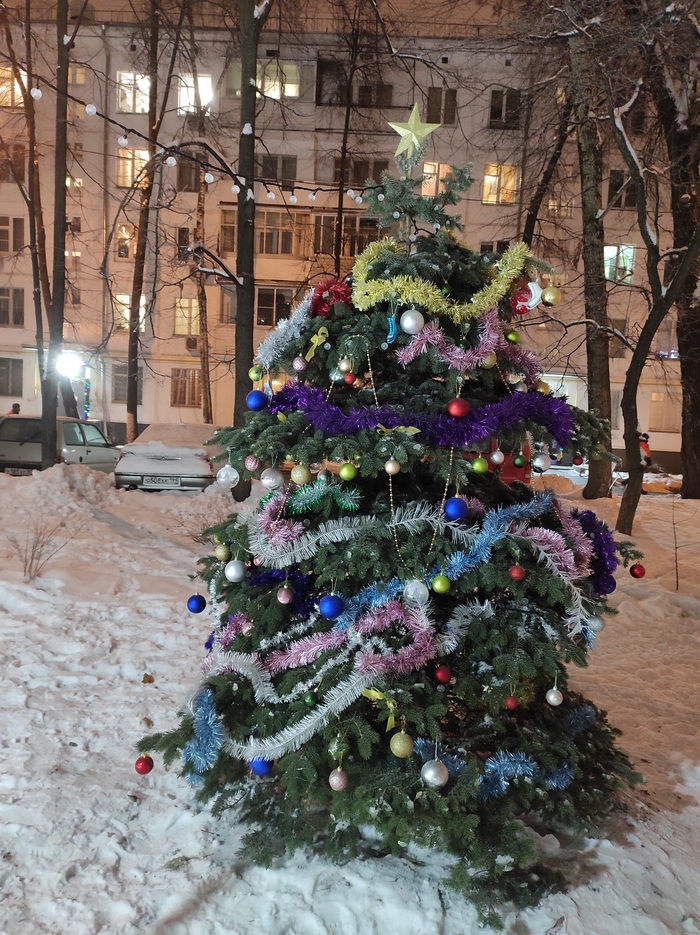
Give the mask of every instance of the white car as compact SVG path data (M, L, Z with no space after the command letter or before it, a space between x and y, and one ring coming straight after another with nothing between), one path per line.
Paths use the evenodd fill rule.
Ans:
M216 480L216 470L209 459L214 452L203 447L203 443L218 431L218 426L195 424L153 424L148 426L135 442L122 447L121 456L115 470L115 481L117 488L156 490L178 489L183 490L203 490Z
M57 442L56 463L83 464L99 471L112 472L119 458L119 450L107 440L98 426L92 423L60 416L57 420ZM10 415L0 419L0 471L12 475L29 475L34 470L41 470L41 416Z

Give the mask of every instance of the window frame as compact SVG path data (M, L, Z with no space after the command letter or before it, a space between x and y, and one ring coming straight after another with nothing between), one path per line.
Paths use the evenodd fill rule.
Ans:
M201 408L202 387L201 382L201 369L192 367L171 368L171 387L170 408ZM183 402L179 397L180 392L184 398Z
M127 381L128 362L114 361L112 365L111 394L111 403L126 405ZM138 365L137 372L137 405L141 406L143 403L143 368ZM117 392L117 388L121 389L120 381L123 381L123 398Z
M0 110L16 110L23 109L24 105L21 86L15 78L12 66L2 64L0 67ZM26 85L26 73L21 69L22 78ZM4 103L6 96L9 96L9 103ZM9 87L5 89L4 82L9 82Z
M175 299L173 332L174 336L199 336L201 332L201 327L199 306L199 302L196 297L186 296L180 296Z
M632 244L606 244L604 247L604 278L609 282L617 284L629 285L633 283L635 265L636 261L636 245ZM631 266L622 266L619 261L625 256L626 253L631 260ZM613 268L616 270L629 270L625 275L609 275ZM616 264L612 266L613 261Z
M273 327L280 321L288 318L292 308L297 290L294 286L287 286L275 284L262 284L256 285L255 300L255 322L258 327ZM262 307L271 309L272 314L272 321L261 320L260 305L260 292L273 292L273 303ZM285 295L283 298L282 293L289 293L288 303ZM281 309L286 310L286 314L279 314Z
M7 299L7 322L3 322L4 313L0 313L0 328L25 328L24 300L24 287L16 287L4 286L0 288L0 300Z
M148 150L143 150L133 147L118 147L117 155L116 187L124 189L132 188L137 184L136 179L141 176L142 172L149 160ZM127 177L131 180L126 182ZM139 181L138 185L144 184Z
M520 89L505 87L491 88L489 103L489 117L487 125L489 129L512 130L520 128L520 116L522 104L522 93Z
M23 358L8 358L0 357L0 396L7 397L23 398ZM3 380L7 373L7 392L3 392Z
M519 188L519 174L517 165L495 163L491 163L484 166L484 177L482 185L482 204L495 205L514 205ZM504 170L512 170L512 188L504 188L503 182ZM489 179L495 179L495 195L493 199L487 197L487 185ZM504 197L504 192L508 194L509 197Z
M177 115L182 116L197 113L194 79L194 74L179 74L178 79L178 96ZM214 84L211 74L197 74L197 81L202 113L212 113L211 105L214 100ZM203 94L203 81L206 88Z
M117 113L126 114L147 114L149 109L150 81L149 76L130 71L121 71L117 71L116 93L116 107ZM145 88L139 87L139 82L145 83Z
M116 332L128 333L131 326L131 307L130 309L131 295L121 293L112 295L113 325L113 330ZM140 298L139 321L139 333L145 333L146 305L146 296L142 294Z

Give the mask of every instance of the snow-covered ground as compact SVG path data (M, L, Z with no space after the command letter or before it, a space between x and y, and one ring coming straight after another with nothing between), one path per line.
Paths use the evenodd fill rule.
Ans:
M178 708L196 682L209 625L184 609L197 556L205 549L190 536L231 509L231 497L214 487L201 494L114 491L109 478L81 467L61 466L31 478L0 476L0 639L2 648L0 738L0 932L4 935L93 935L97 933L168 935L380 935L471 935L481 930L470 905L439 886L441 859L356 861L344 867L299 855L269 870L251 866L237 849L241 834L232 814L217 820L194 806L193 792L173 768L165 773L161 760L146 778L134 772L134 743L144 732L172 728ZM513 935L673 935L700 933L700 744L697 727L695 675L700 667L700 580L696 558L700 541L700 503L650 495L640 502L635 539L646 554L647 577L638 582L621 570L613 600L621 614L608 622L591 657L590 669L576 673L574 684L601 705L624 732L622 744L648 779L613 819L606 839L574 843L551 836L541 842L572 882L568 893L547 898L536 910L506 912L506 930ZM4 534L24 534L35 515L58 522L75 537L51 560L35 584L24 583L21 565ZM595 506L609 522L614 519L616 503L602 501ZM578 499L581 488L570 484L566 498ZM674 558L674 522L677 541L679 589Z

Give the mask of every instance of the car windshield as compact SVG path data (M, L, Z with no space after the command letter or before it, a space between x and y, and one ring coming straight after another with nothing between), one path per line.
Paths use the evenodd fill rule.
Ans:
M0 421L0 441L25 443L32 442L41 442L41 421L37 419L25 419L14 416Z

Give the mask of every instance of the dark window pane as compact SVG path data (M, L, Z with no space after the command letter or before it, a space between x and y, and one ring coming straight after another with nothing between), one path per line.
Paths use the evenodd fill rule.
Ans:
M275 301L275 293L274 289L258 289L258 297L257 324L261 325L270 326L274 324Z
M503 112L503 100L504 92L500 89L492 89L490 101L489 122L489 126L494 127L499 127L501 124Z
M291 312L292 295L291 290L276 289L276 300L275 307L276 321L288 318Z
M376 106L379 108L386 108L392 106L393 94L393 86L382 84L376 87Z
M377 160L373 163L372 174L372 180L380 184L381 180L381 173L388 170L388 161L382 160Z
M19 251L25 246L24 231L24 218L13 218L13 222L12 226L13 232L13 251Z
M0 290L0 326L8 326L10 323L10 289L6 287L2 287Z
M264 155L262 158L262 175L264 178L273 180L277 179L277 170L278 156Z
M619 169L612 169L610 172L608 187L608 206L619 204L619 195L624 183L624 171Z
M358 160L353 162L352 167L352 183L358 186L363 186L370 173L370 161Z
M441 123L442 99L442 88L438 87L429 87L428 92L426 123Z
M14 325L20 327L24 325L24 288L16 288L12 290L12 316Z
M190 232L189 228L181 228L178 228L177 241L177 259L186 261L192 257L189 249L190 245Z
M444 89L444 103L443 108L442 123L446 125L454 125L456 121L456 89Z
M374 106L374 102L373 87L368 85L361 85L358 90L358 104L362 107L370 107Z
M510 240L497 240L496 243L496 252L501 254L506 252L510 244Z
M489 253L493 252L493 242L482 242L480 245L480 253Z

